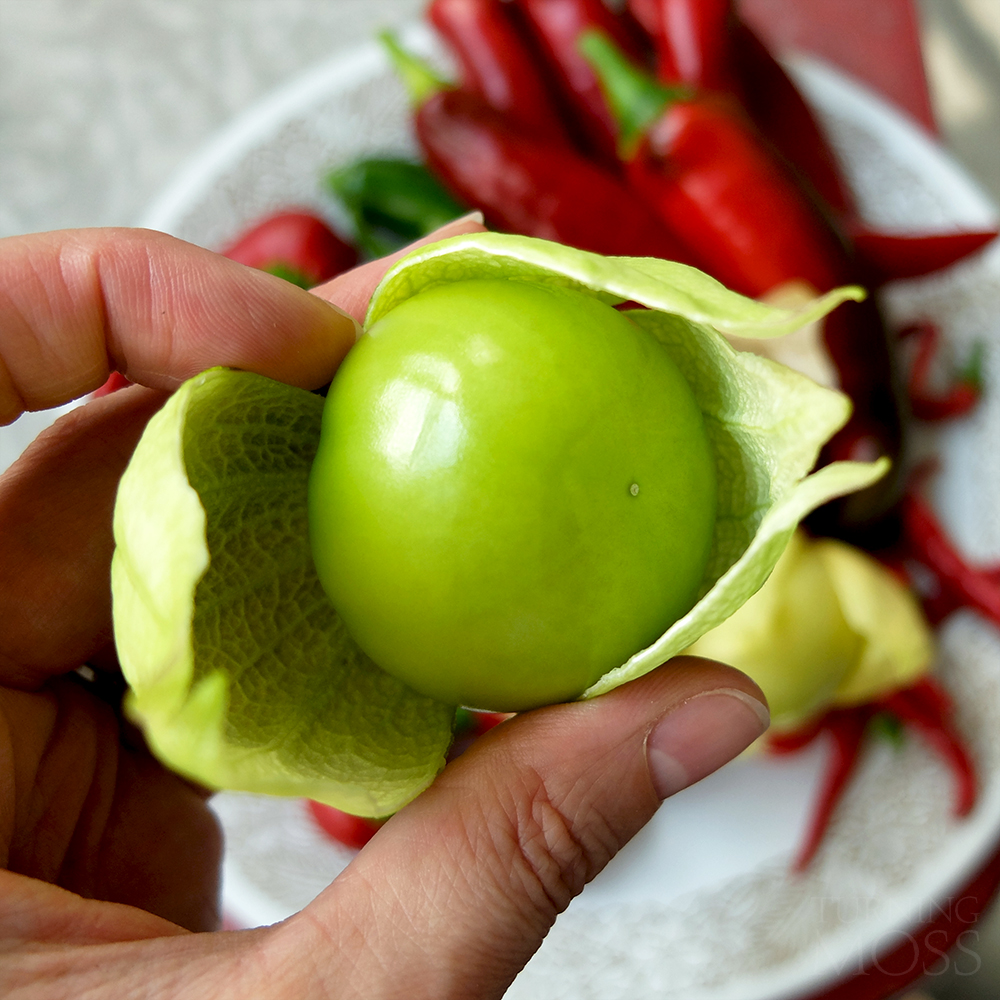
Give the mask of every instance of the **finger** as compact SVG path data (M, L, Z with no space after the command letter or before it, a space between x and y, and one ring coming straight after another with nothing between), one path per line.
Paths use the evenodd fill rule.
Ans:
M350 866L312 905L275 932L267 950L276 975L295 976L299 995L308 995L321 982L345 982L348 970L357 984L350 996L499 998L565 907L654 813L660 800L704 776L738 754L765 730L768 716L762 693L743 674L709 661L682 657L599 699L533 711L502 724L444 771L432 787L387 823Z
M0 538L5 539L0 558L0 683L27 689L37 688L47 677L73 669L111 641L110 562L114 545L110 526L117 484L146 424L167 397L164 393L138 386L116 392L71 411L41 434L0 480Z
M218 921L218 872L221 853L221 832L201 794L176 775L170 774L144 751L127 748L120 743L118 721L113 710L65 677L32 694L0 689L0 752L8 779L0 790L0 860L4 869L61 886L86 897L131 905L192 930L214 930Z
M160 233L145 230L95 229L10 237L0 241L0 424L10 422L25 410L39 410L66 402L100 386L113 369L137 383L170 390L184 379L216 364L251 370L307 389L327 383L358 333L352 319L287 282Z
M359 266L313 289L314 294L336 305L360 323L364 321L367 306L373 292L389 268L416 248L458 235L485 231L482 213L477 211L455 220L391 255Z
M145 425L165 397L145 390L129 389L90 403L64 418L51 430L43 434L0 482L0 536L8 540L0 560L0 682L31 690L48 678L77 666L109 641L111 631L109 569L113 543L110 526L117 483ZM354 302L364 301L393 261L409 252L409 247L392 258L368 264L319 289L322 294ZM425 242L483 228L475 216L454 222L426 238ZM206 252L169 239L170 246L196 252L200 259ZM293 288L296 308L304 293ZM206 360L210 365L225 360L213 355ZM353 322L347 339L354 344ZM287 283L277 282L281 293Z

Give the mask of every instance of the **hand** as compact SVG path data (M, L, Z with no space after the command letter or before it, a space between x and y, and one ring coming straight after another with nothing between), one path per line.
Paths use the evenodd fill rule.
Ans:
M96 389L115 368L138 384L77 408L39 438L0 480L0 860L0 995L13 998L86 997L484 998L501 996L564 907L654 813L660 800L715 769L745 748L767 725L762 694L745 676L713 662L683 657L599 699L528 712L498 727L442 773L432 787L388 822L338 879L301 913L274 927L240 932L191 934L216 928L220 838L202 791L159 767L101 690L117 684L110 626L111 513L117 482L146 422L180 381L211 365L233 365L311 389L328 381L357 334L355 323L388 263L370 263L310 293L179 241L151 232L95 230L0 240L0 423ZM432 238L481 229L475 221L459 220ZM88 662L101 683L83 684L73 672Z

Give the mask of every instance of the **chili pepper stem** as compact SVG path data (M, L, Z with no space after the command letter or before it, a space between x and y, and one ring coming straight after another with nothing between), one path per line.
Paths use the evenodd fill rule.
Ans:
M452 86L440 77L427 64L402 47L393 33L389 31L383 31L378 36L386 50L394 68L401 80L413 105L418 107L435 94Z
M599 31L587 31L580 36L579 49L594 70L606 99L620 130L619 153L623 159L629 159L646 129L658 119L672 102L690 97L692 93L687 86L665 86L634 65L608 37Z
M958 372L958 381L969 385L981 393L984 384L983 373L983 368L985 353L985 344L981 341L976 341L973 345L972 350L966 364L962 366Z

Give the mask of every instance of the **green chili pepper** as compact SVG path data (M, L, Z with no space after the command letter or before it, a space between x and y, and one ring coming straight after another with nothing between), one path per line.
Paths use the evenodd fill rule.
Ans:
M380 256L391 252L460 216L465 210L423 166L406 160L377 158L361 160L330 173L326 180L328 188L342 203L351 215L357 231L357 242L371 255Z

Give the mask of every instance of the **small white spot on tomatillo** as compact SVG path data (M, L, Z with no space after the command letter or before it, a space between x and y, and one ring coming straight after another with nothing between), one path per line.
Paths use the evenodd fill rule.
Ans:
M639 487L637 483L632 483L629 491L632 496L637 496L639 492Z

